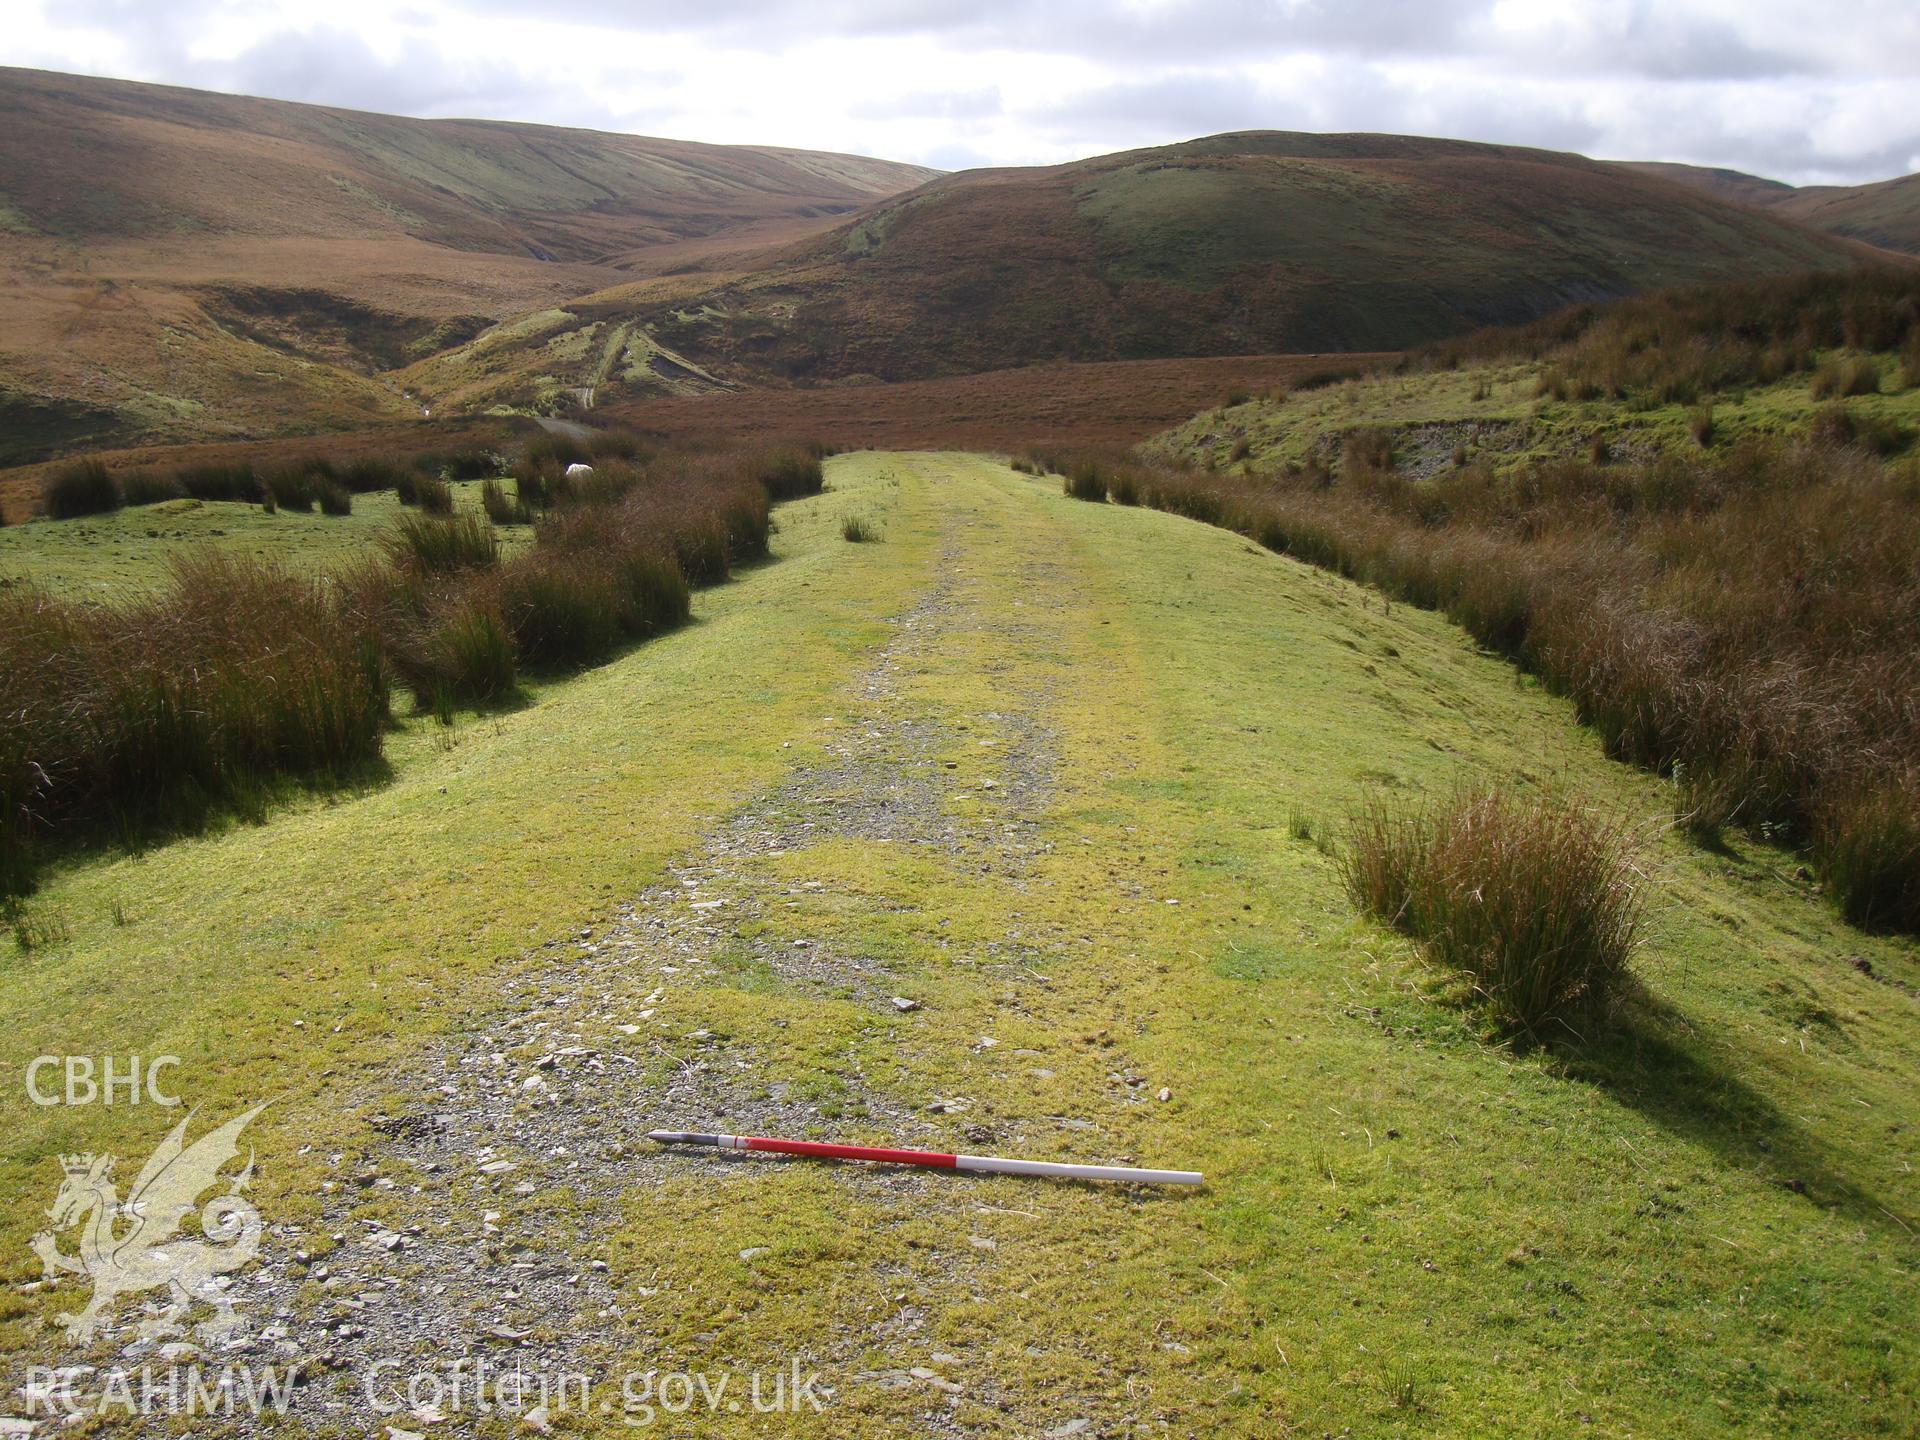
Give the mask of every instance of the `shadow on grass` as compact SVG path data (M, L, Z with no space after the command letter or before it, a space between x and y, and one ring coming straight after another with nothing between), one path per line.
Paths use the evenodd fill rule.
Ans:
M1562 1054L1562 1070L1569 1078L1592 1085L1675 1134L1713 1152L1727 1167L1752 1174L1856 1218L1884 1221L1892 1214L1876 1197L1839 1170L1818 1137L1780 1111L1768 1098L1714 1061L1709 1047L1679 1011L1643 991L1627 1000L1613 1028Z
M483 700L465 699L437 705L431 700L416 699L405 717L408 721L436 725L441 731L451 731L461 720L474 721L499 718L531 708L535 701L525 684L517 682L511 691ZM589 666L576 668L556 668L551 671L529 672L527 677L544 683L566 679L596 667ZM395 721L388 729L398 728L400 721Z
M0 919L11 925L23 907L59 871L102 855L139 856L181 839L218 835L239 825L264 826L279 812L302 802L324 801L332 803L373 793L391 783L396 771L383 755L339 771L318 774L268 777L245 776L220 791L180 783L141 797L138 802L50 833L41 831L19 847L7 891L0 895Z
M223 794L182 788L132 810L122 811L104 825L79 831L48 846L48 858L72 859L94 848L113 848L135 855L182 838L218 833L234 825L266 825L276 813L298 804L318 800L334 801L370 794L390 784L396 771L384 756L377 756L342 770L316 774L245 778Z

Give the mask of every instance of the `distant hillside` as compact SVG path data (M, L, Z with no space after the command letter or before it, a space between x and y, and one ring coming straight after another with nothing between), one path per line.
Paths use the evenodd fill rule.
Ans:
M1804 187L1778 206L1779 212L1810 226L1900 252L1920 255L1920 175L1911 175L1873 184L1855 187Z
M604 262L632 251L777 219L841 214L924 181L935 173L919 167L815 152L712 145L491 121L418 120L159 86L0 68L0 182L10 231L76 240L201 236L407 237L456 250L574 262Z
M1622 168L1689 186L1722 200L1761 208L1770 207L1795 194L1794 187L1783 182L1724 168L1713 168L1666 162L1620 162Z
M570 306L580 325L625 323L723 379L906 379L1035 362L1398 348L1490 323L1525 320L1574 301L1615 297L1661 286L1855 264L1848 246L1789 223L1578 155L1385 135L1233 134L1047 168L978 170L940 178L789 250L755 273L637 285ZM414 375L428 388L444 382L428 366Z
M1736 171L1656 162L1624 162L1622 168L1664 178L1734 203L1766 209L1812 228L1895 251L1920 255L1920 174L1859 186L1820 186L1798 187Z
M1799 230L1626 176L1581 157L1513 147L1379 135L1309 135L1266 132L1226 135L1042 170L973 172L937 180L803 246L791 268L803 297L794 330L829 328L852 335L841 350L822 346L829 371L972 367L983 360L1394 349L1487 323L1526 319L1568 303L1757 271L1771 273L1852 263L1838 247ZM697 324L662 329L667 343L696 347Z
M727 147L489 121L425 121L100 79L0 68L0 321L0 422L15 456L85 437L232 433L418 413L401 392L369 377L472 335L489 323L592 290L738 249L790 242L936 173L887 161L762 147Z

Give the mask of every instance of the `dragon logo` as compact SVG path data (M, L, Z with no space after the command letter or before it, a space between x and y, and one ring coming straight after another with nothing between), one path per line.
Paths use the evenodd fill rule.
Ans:
M142 1339L158 1339L182 1333L195 1300L213 1305L215 1314L196 1329L201 1338L214 1343L232 1336L241 1322L227 1291L227 1276L251 1263L258 1252L263 1226L256 1209L241 1195L253 1176L252 1152L240 1174L223 1177L220 1171L239 1154L239 1134L265 1107L264 1103L187 1145L185 1136L193 1111L156 1148L122 1202L112 1179L115 1157L84 1154L59 1157L66 1177L48 1214L54 1226L37 1234L31 1243L49 1281L64 1272L88 1276L95 1283L92 1298L83 1310L59 1317L71 1340L89 1342L120 1295L166 1288L171 1302L139 1327ZM228 1191L208 1201L199 1214L203 1240L182 1237L180 1228L202 1193L224 1180ZM78 1255L61 1253L55 1232L78 1227Z

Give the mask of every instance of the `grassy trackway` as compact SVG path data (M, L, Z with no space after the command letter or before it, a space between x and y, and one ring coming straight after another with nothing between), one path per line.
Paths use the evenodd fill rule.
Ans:
M1331 863L1293 821L1337 816L1371 785L1435 787L1474 773L1569 789L1659 819L1661 783L1604 762L1564 710L1440 623L1176 517L1076 503L981 459L850 455L832 463L829 496L782 508L781 561L700 599L700 624L498 718L401 736L391 786L217 837L80 868L49 888L73 938L0 976L13 1048L183 1054L181 1089L219 1113L267 1091L287 1097L261 1139L263 1214L308 1221L326 1164L294 1142L328 1132L348 1154L382 1154L365 1116L418 1103L404 1057L516 1004L502 984L540 971L540 945L600 924L691 856L708 894L740 905L664 983L644 929L614 949L593 1001L599 1047L627 1047L663 1110L629 1122L695 1126L703 1075L727 1075L727 1105L804 1104L818 1133L1029 1153L1205 1168L1204 1194L1155 1194L647 1157L605 1246L622 1314L594 1327L610 1366L771 1369L797 1351L838 1391L827 1416L733 1421L835 1436L922 1428L1023 1436L1089 1419L1088 1433L1599 1433L1899 1433L1915 1402L1915 984L1914 952L1837 926L1776 853L1656 847L1657 932L1643 963L1649 995L1622 1037L1558 1064L1492 1047L1432 995L1404 947L1351 917ZM0 1238L19 1278L55 1150L147 1146L159 1126L128 1110L35 1112L6 1093L5 1193L27 1197ZM815 842L722 848L702 841L729 812L782 832L822 815ZM498 1191L423 1177L422 1210L477 1220ZM45 1297L14 1297L11 1340L38 1347ZM846 546L836 528L850 506L880 517L883 544ZM395 1224L406 1196L367 1201Z

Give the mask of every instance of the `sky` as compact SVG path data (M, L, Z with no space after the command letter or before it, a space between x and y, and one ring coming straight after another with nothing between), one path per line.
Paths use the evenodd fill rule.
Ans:
M1608 158L1667 160L1735 168L1797 183L1857 183L1920 170L1920 2L1852 0L1834 9L1806 0L1590 0L1030 0L675 0L327 0L0 0L0 63L127 78L410 115L523 120L722 143L776 144L874 155L942 167L1045 163L1236 129L1371 130L1534 145Z

